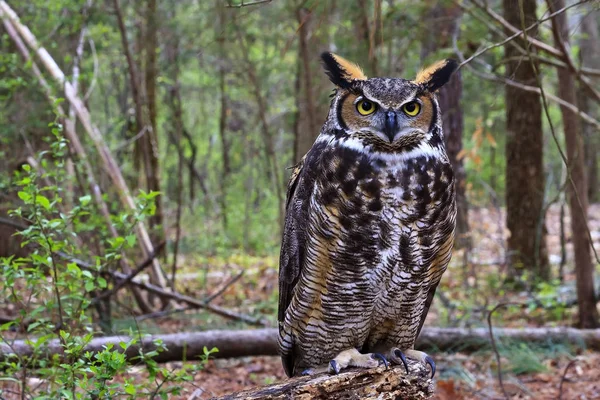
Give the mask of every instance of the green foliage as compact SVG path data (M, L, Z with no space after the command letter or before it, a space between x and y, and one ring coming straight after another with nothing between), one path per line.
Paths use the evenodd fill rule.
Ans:
M133 377L128 377L128 362L124 354L127 349L139 343L141 335L133 330L129 331L130 340L121 342L118 347L107 346L95 355L84 349L94 336L98 321L93 312L93 299L110 285L103 272L121 258L123 253L135 245L136 237L133 231L135 225L154 213L154 198L159 194L140 192L136 199L136 208L133 213L123 212L115 217L114 224L118 231L125 233L115 238L109 238L89 196L83 196L67 211L63 212L64 190L59 184L66 180L64 164L67 151L67 143L61 135L60 125L50 124L53 139L47 151L39 154L39 168L35 169L26 163L14 179L22 205L10 213L29 223L29 227L19 232L23 245L32 250L26 258L0 258L1 296L17 306L18 314L14 320L0 326L0 341L10 344L13 331L24 327L32 352L30 356L12 357L0 362L3 376L36 376L44 385L28 385L21 388L22 392L39 399L60 399L166 398L181 391L180 383L190 380L195 372L203 367L210 354L217 350L206 350L198 363L175 370L171 370L156 363L152 358L167 349L162 342L155 341L156 350L146 352L140 349L133 361L146 367L150 378L144 385L134 384ZM94 258L93 267L82 266L74 260L85 248L83 244L86 232L95 231L104 238L99 245L107 251ZM51 342L58 343L63 353L44 359L45 350ZM114 379L123 376L123 382ZM89 257L90 251L83 251Z

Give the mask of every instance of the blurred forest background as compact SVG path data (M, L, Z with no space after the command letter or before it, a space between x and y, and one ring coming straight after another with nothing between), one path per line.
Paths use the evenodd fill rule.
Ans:
M476 0L452 1L362 0L99 0L0 1L0 256L2 272L0 287L0 391L2 398L28 398L45 393L54 399L82 396L204 398L282 379L283 371L271 348L248 342L252 350L218 347L219 333L212 337L219 354L199 343L203 362L153 364L154 353L140 353L133 367L109 348L86 357L85 346L97 335L129 334L131 338L149 334L276 327L278 257L286 183L292 167L312 145L327 114L332 86L323 72L319 54L331 50L361 65L368 76L414 77L419 69L443 57L461 61L461 69L439 93L448 150L457 174L459 199L458 240L451 265L442 280L426 325L454 329L458 339L449 345L437 342L438 398L600 398L600 335L596 329L594 341L571 339L552 327L598 328L600 221L600 4L595 1ZM500 336L492 346L486 332L488 327L528 328L513 341ZM66 363L44 356L44 346L56 338ZM18 351L23 339L32 339L29 357ZM468 328L484 328L483 343L477 342ZM155 343L161 355L173 350ZM136 346L135 339L114 347Z

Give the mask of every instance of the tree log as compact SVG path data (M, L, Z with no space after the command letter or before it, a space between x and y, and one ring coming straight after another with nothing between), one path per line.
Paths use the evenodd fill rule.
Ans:
M220 351L210 356L214 358L227 358L249 356L277 355L277 329L241 330L237 331L219 330L146 336L141 338L136 345L129 346L125 355L130 359L139 355L139 341L145 352L156 350L155 340L161 340L168 350L158 354L154 359L159 362L186 360L194 360L203 355L204 346L209 349L216 347ZM547 343L565 343L598 351L600 347L600 329L592 330L582 330L571 328L528 328L524 329L494 329L494 335L500 341L513 341L542 344ZM417 342L417 348L432 353L443 351L457 351L470 352L489 347L489 331L485 328L464 329L460 328L431 328L424 328ZM0 343L0 362L10 357L28 358L33 356L33 348L25 339ZM103 350L109 343L120 351L119 343L132 340L129 336L95 337L83 350L95 353ZM55 354L62 354L63 349L58 340L53 340L48 342L36 357L37 361Z
M248 390L220 397L221 400L252 399L282 400L289 399L307 400L312 399L415 399L428 399L434 394L434 384L430 376L431 372L420 363L408 360L410 374L406 374L403 366L396 366L388 368L382 367L371 369L354 369L335 375L321 374L314 376L307 376L294 378L270 385L266 387Z

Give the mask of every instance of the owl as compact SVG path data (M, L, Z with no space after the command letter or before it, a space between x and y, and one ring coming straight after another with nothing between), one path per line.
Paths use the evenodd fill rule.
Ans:
M441 277L450 261L454 238L456 209L453 171L444 147L441 112L435 94L449 79L458 66L454 60L443 60L421 71L414 80L391 78L367 78L357 65L331 53L323 53L322 59L325 70L335 88L328 116L313 146L294 169L287 190L286 213L280 258L279 282L278 345L287 376L324 372L337 373L348 367L370 368L390 363L407 366L406 357L412 358L430 366L434 376L436 366L430 356L413 348L422 327Z

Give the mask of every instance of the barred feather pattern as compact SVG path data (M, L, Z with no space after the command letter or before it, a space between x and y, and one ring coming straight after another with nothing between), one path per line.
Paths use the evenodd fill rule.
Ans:
M396 346L402 349L413 348L440 279L450 260L454 236L456 211L453 173L441 141L442 134L438 123L429 139L408 151L396 154L376 151L359 140L339 134L332 125L326 126L290 181L286 219L280 263L280 280L279 345L287 375L294 375L307 368L326 364L340 352L349 348L357 348L363 352L384 351Z

